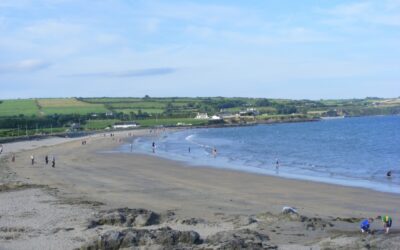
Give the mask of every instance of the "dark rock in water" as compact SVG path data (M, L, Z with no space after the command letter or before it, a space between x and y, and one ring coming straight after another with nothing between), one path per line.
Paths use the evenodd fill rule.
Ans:
M159 246L163 249L187 249L202 243L199 234L193 231L178 231L167 227L165 228L150 230L129 228L121 231L112 230L105 233L98 238L80 248L82 250L90 250L94 249L105 250L112 250L140 247Z
M277 246L268 244L270 240L268 236L249 229L243 229L236 231L230 231L220 232L214 235L210 236L206 239L205 243L218 249L277 249Z
M117 209L114 209L101 212L96 216L96 218L90 221L88 228L93 228L100 225L113 225L130 227L134 226L139 227L158 224L160 216L152 211L144 209L138 209L121 208Z

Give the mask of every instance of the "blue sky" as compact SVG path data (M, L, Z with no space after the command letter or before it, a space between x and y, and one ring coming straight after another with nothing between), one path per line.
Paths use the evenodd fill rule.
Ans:
M400 95L400 0L351 1L327 0L307 0L299 1L285 0L213 1L91 0L0 0L0 99L37 97L108 96L227 96L309 99L346 98L362 98L367 96L396 97Z

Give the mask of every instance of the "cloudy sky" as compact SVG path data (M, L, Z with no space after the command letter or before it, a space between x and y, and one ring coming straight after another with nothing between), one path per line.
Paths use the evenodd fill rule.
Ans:
M194 1L172 0L168 1L136 0L0 0L0 98L95 96L202 96L235 96L307 99L364 97L368 96L395 97L400 95L400 0L341 0L276 0L220 1L202 0Z

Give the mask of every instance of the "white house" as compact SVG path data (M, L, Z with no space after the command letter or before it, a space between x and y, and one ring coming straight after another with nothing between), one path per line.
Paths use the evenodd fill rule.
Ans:
M197 113L196 117L194 118L197 119L209 119L209 117L207 113Z

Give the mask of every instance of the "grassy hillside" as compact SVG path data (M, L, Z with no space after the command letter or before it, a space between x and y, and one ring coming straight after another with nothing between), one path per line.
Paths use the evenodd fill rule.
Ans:
M17 116L21 114L25 116L39 115L39 109L34 99L18 99L16 100L5 100L0 103L0 117L2 117Z
M93 104L85 102L80 101L75 98L65 98L61 99L37 99L37 103L40 109L42 115L65 114L79 114L84 115L90 113L103 113L108 111L103 104Z

